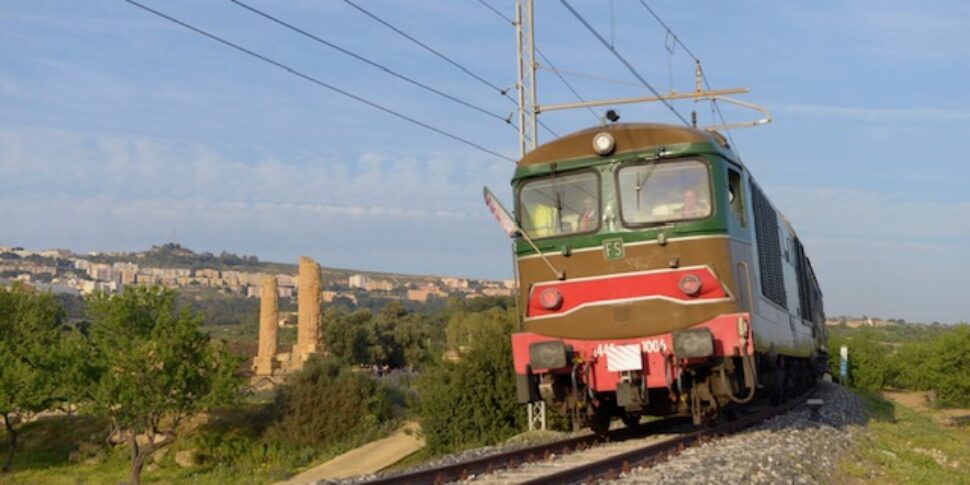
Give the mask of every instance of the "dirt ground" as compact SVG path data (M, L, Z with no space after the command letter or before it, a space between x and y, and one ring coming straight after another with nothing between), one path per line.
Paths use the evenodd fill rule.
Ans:
M338 456L326 462L309 469L284 482L275 485L299 485L321 481L343 478L364 474L374 473L390 466L422 448L425 442L416 436L421 427L416 423L407 423L400 429L386 438L372 442Z
M939 423L946 426L966 426L970 425L970 409L933 409L931 406L930 393L921 391L906 391L884 390L880 392L884 398L932 416Z

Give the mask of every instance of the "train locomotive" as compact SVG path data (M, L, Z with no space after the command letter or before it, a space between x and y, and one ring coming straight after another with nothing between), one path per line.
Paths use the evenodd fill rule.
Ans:
M613 123L580 131L541 145L519 160L512 182L515 199L514 244L520 327L511 337L519 403L544 401L548 407L571 418L576 427L587 425L602 433L617 416L632 427L644 416L691 416L695 424L711 424L722 412L761 395L779 401L811 387L825 367L827 354L822 295L810 261L789 222L771 204L722 135L714 131L651 123Z

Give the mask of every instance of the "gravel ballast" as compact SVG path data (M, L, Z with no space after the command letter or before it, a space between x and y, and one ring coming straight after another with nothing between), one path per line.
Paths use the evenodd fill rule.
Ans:
M667 483L757 483L770 484L785 483L804 484L831 482L841 456L853 445L854 438L864 425L866 417L863 405L855 394L841 386L827 382L819 382L813 397L824 400L818 421L812 421L808 405L802 404L788 412L739 433L689 448L667 461L648 468L637 468L616 482L628 484Z
M866 417L863 405L855 394L841 386L830 382L820 382L812 397L824 400L817 420L812 420L808 406L803 403L788 412L735 434L693 446L650 468L639 467L620 477L616 483L636 484L657 483L712 483L807 484L831 482L840 458L852 445L855 437L865 424ZM411 468L407 472L468 460L563 437L566 433L533 434L514 444L479 448L437 458ZM324 483L354 484L375 478L371 475ZM562 459L558 457L550 462L523 465L523 469L553 466ZM622 442L600 445L606 448L624 446ZM499 471L494 479L505 474ZM404 470L388 473L398 475ZM475 478L489 480L488 476Z

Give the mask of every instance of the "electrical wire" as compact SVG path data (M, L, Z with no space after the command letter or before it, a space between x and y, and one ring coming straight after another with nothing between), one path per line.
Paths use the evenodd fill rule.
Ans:
M426 123L334 86L270 58L177 19L133 0L123 0L128 3L199 34L272 65L317 85L367 105L401 119L494 156L510 161L514 163L515 159L489 149L481 145Z
M549 70L557 75L557 76L579 101L585 103L586 101L568 81L564 77L548 57L545 56L538 47L535 47L535 51L548 66ZM476 0L497 15L499 17L509 23L514 27L515 25L515 21L502 13L490 4L484 0ZM597 122L601 121L599 117L591 107L587 107L587 108Z
M633 75L646 87L678 118L687 126L691 126L691 123L672 106L650 83L645 80L633 66L606 41L599 32L588 23L584 17L580 14L565 0L559 0L581 24L596 37Z
M379 17L375 14L355 3L351 0L344 0L348 5L407 39L417 45L452 65L481 83L491 88L517 105L517 101L508 93L508 89L503 89L491 82L476 74L461 64L421 41ZM560 136L540 120L536 122L555 137Z
M650 14L666 31L667 35L673 38L674 42L682 47L687 54L698 64L700 64L700 60L679 38L662 18L647 4L645 0L639 0L639 2ZM720 120L722 125L728 125L715 98L710 101ZM730 129L725 128L731 146L737 154L738 152L737 147L734 141ZM701 77L706 89L709 91L711 90L710 84L705 72L701 69Z
M568 81L544 54L536 47L536 52L544 62L548 65L550 69L563 83L582 104L587 102ZM591 107L586 106L586 108L598 122L601 121L599 117Z
M614 79L590 74L567 70L557 68L553 66L547 66L539 65L538 68L560 73L565 75L598 81L621 85L641 87L643 85L638 82Z
M476 0L490 10L498 16L508 22L514 26L514 20L502 13L489 3L484 0Z
M399 73L377 62L362 56L293 25L238 0L229 0L234 4L253 13L263 17L284 27L301 34L319 43L329 47L383 71L390 75L471 109L502 121L517 128L511 119L485 109L463 100Z
M675 43L681 46L695 61L700 61L693 53L679 38L673 31L644 0L639 0L639 2L653 17L666 31L666 33L672 37Z

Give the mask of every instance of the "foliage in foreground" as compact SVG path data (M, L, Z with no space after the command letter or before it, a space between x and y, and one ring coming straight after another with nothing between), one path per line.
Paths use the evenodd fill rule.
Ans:
M0 286L0 410L8 443L2 471L9 472L17 446L20 423L35 414L55 407L64 403L67 397L65 379L71 373L63 372L67 346L61 327L63 312L51 294L41 294L28 287L18 284L8 288Z
M394 416L392 402L388 389L367 374L355 371L332 358L313 357L306 362L303 370L290 378L286 384L280 387L275 404L280 415L270 431L279 438L295 445L324 448L338 444L350 437L373 436L392 422Z
M323 359L318 362L310 361L304 371L282 387L285 397L254 395L232 405L207 411L205 423L183 434L180 439L148 460L153 466L143 473L142 481L149 483L221 484L226 483L258 484L285 480L306 465L324 460L372 439L394 426L402 399L391 386L358 372ZM124 446L110 447L103 442L108 425L104 419L84 415L50 417L26 425L22 451L15 462L15 473L8 477L15 483L44 483L61 484L90 483L117 483L130 473L131 456ZM174 463L174 456L181 451L192 451L198 465L182 469ZM309 399L293 399L297 396L313 396ZM68 457L79 453L74 461ZM94 464L83 463L93 458Z
M456 320L452 327L462 326L471 330L461 340L469 344L457 362L444 361L425 369L417 384L418 397L414 405L414 410L420 420L429 454L436 454L500 442L521 430L523 418L521 408L515 401L514 369L512 365L510 335L515 319L511 311L494 308L480 313L457 313L451 317L467 323L474 321L474 325L461 325Z
M887 386L903 389L935 391L936 396L935 405L942 407L970 407L970 358L970 325L962 324L942 329L934 327L931 338L902 342L893 342L891 346L881 342L875 330L866 328L850 332L836 328L830 334L830 370L833 375L838 375L839 358L838 350L841 345L849 346L849 384L859 389L876 390Z
M970 476L965 469L970 460L970 430L967 426L953 427L941 426L928 415L887 401L877 394L869 391L859 391L872 419L867 427L868 433L861 436L859 447L844 458L840 466L841 472L856 481L860 480L873 483L970 483Z
M213 344L206 333L200 332L201 320L184 308L180 310L175 307L175 291L159 287L130 287L123 293L112 296L98 294L91 299L89 307L92 318L90 338L91 373L95 376L90 386L87 406L94 413L108 418L114 429L122 433L129 445L131 453L131 484L137 484L146 461L154 452L173 443L188 419L199 412L229 403L234 399L240 383L233 373L238 362L225 345Z

